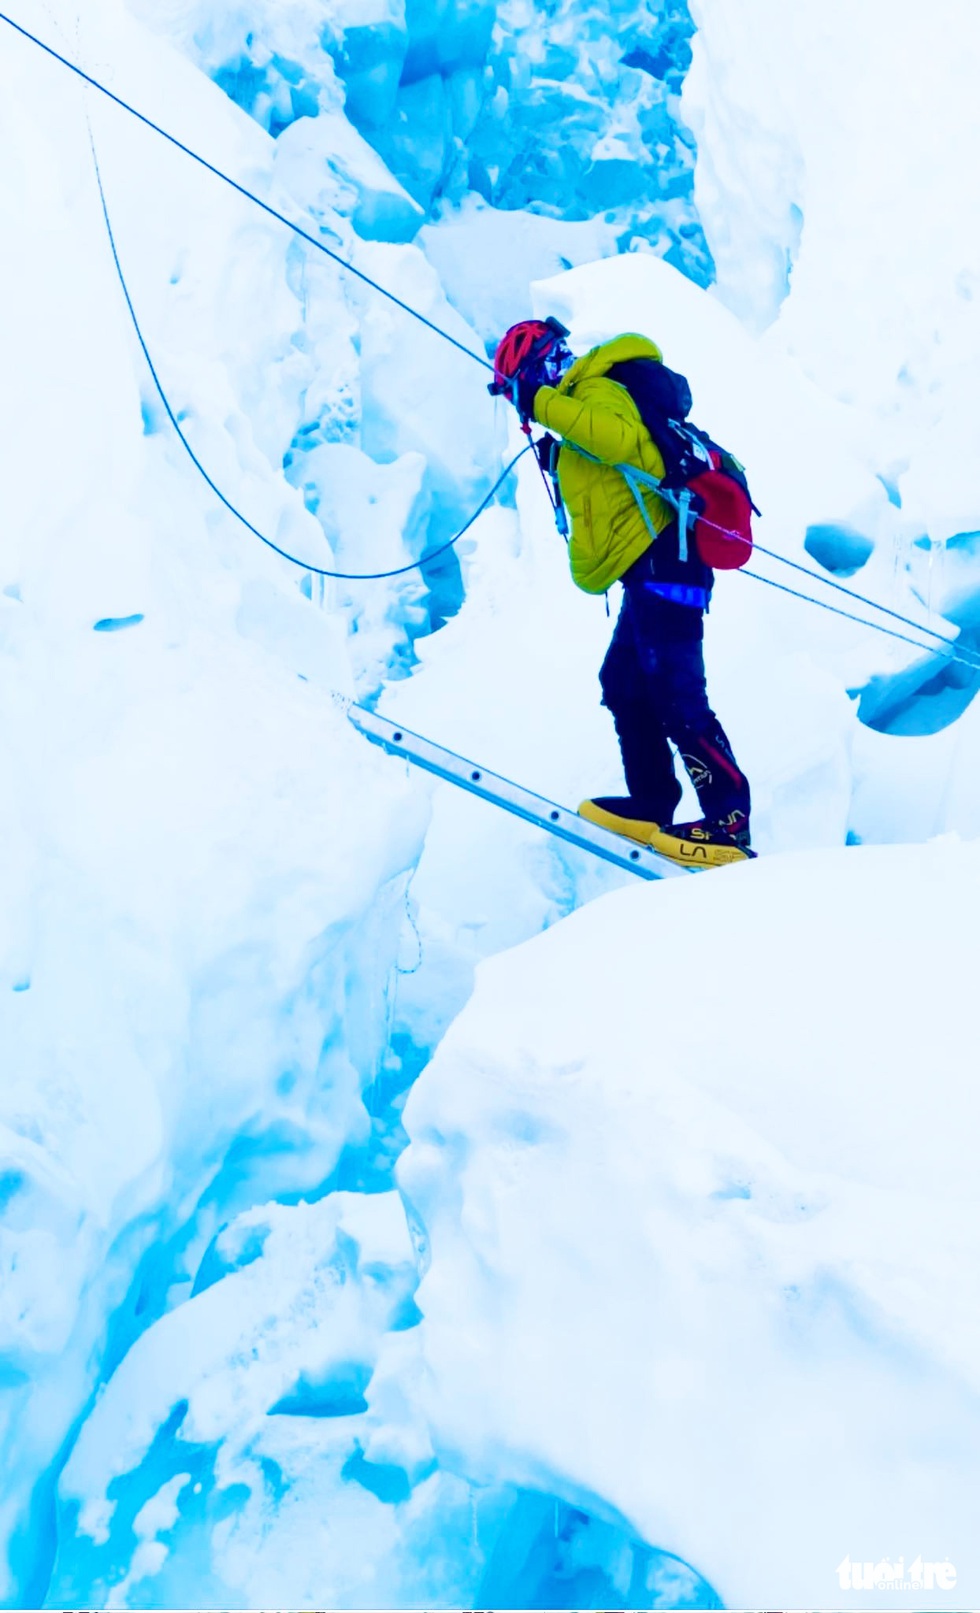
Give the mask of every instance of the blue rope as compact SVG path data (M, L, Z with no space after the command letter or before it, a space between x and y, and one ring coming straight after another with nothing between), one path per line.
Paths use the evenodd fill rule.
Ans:
M100 198L115 268L137 338L161 401L172 426L195 467L217 498L242 525L265 545L287 561L313 574L334 580L382 580L403 575L426 565L454 547L488 506L503 483L531 445L527 445L512 459L464 525L446 542L405 566L376 573L348 573L319 567L286 551L263 533L236 507L215 482L195 452L184 431L170 402L147 346L130 294L119 256L109 214L94 142L92 151Z
M486 369L493 371L492 364L394 294L308 232L120 97L69 59L0 11L0 21L5 23L88 84L229 186L371 288Z
M960 653L945 635L873 600L778 553L753 542L753 548L756 552L787 566L809 578L897 621L919 633L938 641L945 649L944 657L964 665L975 671L980 671L980 659ZM616 463L611 466L623 476L638 507L653 541L658 538L641 487L646 487L677 509L679 533L686 529L687 513L680 508L683 496L665 487L661 479L629 463ZM744 571L745 575L818 607L912 645L927 654L936 654L931 646L862 617L833 606L821 600L778 583L755 572ZM724 536L744 541L743 535L700 516L699 522ZM574 444L567 444L577 455L597 464L604 463L595 456Z
M111 101L340 266L483 367L492 371L494 366L301 227L159 125L63 55L0 10L0 20ZM289 562L317 575L343 580L381 580L408 572L444 553L460 539L486 507L522 455L529 450L526 446L511 462L464 527L445 544L410 565L386 573L352 574L327 571L313 566L287 553L253 526L222 493L198 459L185 436L167 398L143 338L118 257L96 161L100 194L116 268L139 342L168 417L196 468L222 503L258 539ZM950 641L943 635L774 552L755 546L760 552L908 626L946 646L945 658L957 661L975 671L980 670L980 660L965 657L950 646ZM903 634L840 609L753 572L746 574L783 592L930 653L927 646Z
M940 659L953 660L968 667L975 673L980 672L980 660L968 659L954 649L948 648L946 654L941 654L930 646L877 622L871 621L782 584L758 573L741 568L740 574L758 581L798 599L815 605L822 609L911 645L927 655L939 655ZM948 645L948 640L941 640Z
M945 635L871 599L854 590L848 588L829 577L823 576L781 554L769 550L753 542L755 551L779 562L823 585L888 616L917 632L933 638L953 652L956 659L963 660L962 655L955 654L954 643ZM973 667L980 671L980 658L963 662ZM810 598L800 593L801 598ZM900 639L905 635L895 634ZM843 616L849 613L840 612Z

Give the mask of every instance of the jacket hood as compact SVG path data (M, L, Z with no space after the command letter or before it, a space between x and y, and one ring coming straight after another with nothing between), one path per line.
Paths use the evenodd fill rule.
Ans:
M605 375L614 365L633 359L646 358L662 362L662 352L654 342L644 336L628 333L596 346L576 361L561 380L558 391L566 392L583 380Z

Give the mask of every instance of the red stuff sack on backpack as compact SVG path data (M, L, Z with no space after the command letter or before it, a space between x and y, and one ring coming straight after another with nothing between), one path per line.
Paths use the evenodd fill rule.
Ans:
M744 469L736 457L695 426L688 418L693 401L687 379L658 360L642 358L620 362L609 369L608 378L623 386L630 395L651 438L664 460L664 488L671 493L671 504L685 490L691 494L690 514L696 550L703 563L713 569L735 569L745 565L752 553L751 515L760 513L751 498Z
M752 555L751 517L754 509L740 466L730 456L711 448L710 453L711 467L690 478L687 485L694 496L691 509L696 512L693 522L693 532L698 554L704 564L715 570L737 569L745 565ZM726 469L725 460L731 461L732 471Z

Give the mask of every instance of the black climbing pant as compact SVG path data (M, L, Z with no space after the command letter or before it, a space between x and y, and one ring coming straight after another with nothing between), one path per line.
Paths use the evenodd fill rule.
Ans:
M703 610L662 597L650 589L650 570L643 557L624 575L624 597L612 639L600 671L603 702L613 715L630 798L642 808L640 815L664 826L671 823L682 794L669 741L673 742L691 778L705 819L714 822L734 811L750 814L750 791L722 727L708 703L703 656Z

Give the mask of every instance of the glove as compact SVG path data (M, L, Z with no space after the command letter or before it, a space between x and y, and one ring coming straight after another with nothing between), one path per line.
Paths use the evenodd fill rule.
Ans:
M545 382L541 369L535 365L526 367L516 378L516 394L515 405L522 419L534 419L534 399L539 389Z

